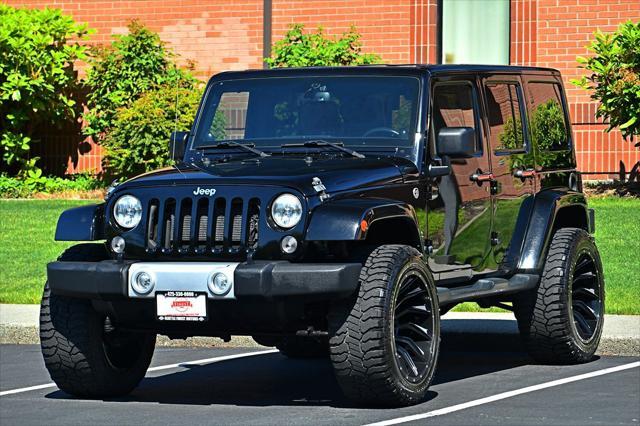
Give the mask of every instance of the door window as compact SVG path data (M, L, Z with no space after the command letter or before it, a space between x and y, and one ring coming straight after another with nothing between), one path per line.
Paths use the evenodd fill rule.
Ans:
M439 131L445 127L470 127L476 129L476 152L482 152L474 105L473 87L469 84L461 83L456 84L447 84L437 85L434 90L433 101L433 123L434 137L437 137Z
M487 118L489 126L491 146L497 153L502 152L510 153L513 152L523 152L525 147L522 116L520 108L520 95L517 84L511 83L489 83L485 88L487 104Z

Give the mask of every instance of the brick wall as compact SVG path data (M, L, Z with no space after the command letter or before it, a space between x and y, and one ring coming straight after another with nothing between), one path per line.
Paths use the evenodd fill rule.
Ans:
M205 78L219 71L262 67L263 0L257 0L33 0L27 1L7 0L11 5L35 7L56 7L97 30L88 43L107 43L112 35L125 32L127 23L132 19L138 19L161 36L180 57L180 61L194 60L197 64L197 75ZM563 74L569 99L580 168L584 171L614 171L619 160L630 163L640 156L631 144L621 141L618 133L602 134L603 125L594 118L595 107L585 92L567 82L581 74L576 67L575 56L588 54L586 47L596 27L610 32L627 19L640 20L640 0L503 0L511 2L511 62L515 64L557 67ZM322 25L328 34L340 34L355 24L361 34L365 51L377 53L388 63L432 63L436 61L437 25L437 0L273 0L272 37L274 42L281 38L290 23L301 22L312 28ZM44 133L39 151L45 163L53 171L66 164L68 172L100 170L101 148L78 137L71 128Z
M640 21L640 1L636 0L511 0L512 35L511 56L512 64L533 65L556 68L562 73L569 102L577 154L578 167L584 172L604 172L617 170L619 161L624 161L628 170L631 164L640 159L640 151L633 148L633 144L622 140L619 132L604 133L605 125L595 118L596 104L591 101L587 92L571 84L570 80L581 76L584 72L576 67L575 56L588 56L589 52L586 47L593 38L593 33L597 29L607 32L615 31L619 24L627 20ZM607 176L595 174L591 178L601 178Z

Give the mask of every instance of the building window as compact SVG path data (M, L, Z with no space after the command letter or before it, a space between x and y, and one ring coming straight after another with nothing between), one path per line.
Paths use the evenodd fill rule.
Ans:
M442 63L468 64L509 64L510 0L441 0L442 16Z

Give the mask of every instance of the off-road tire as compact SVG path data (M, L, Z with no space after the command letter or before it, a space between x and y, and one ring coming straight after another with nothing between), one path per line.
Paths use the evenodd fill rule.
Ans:
M423 400L434 374L439 349L440 327L436 289L430 274L416 249L405 245L383 245L372 251L361 270L357 295L353 299L333 304L329 314L330 356L338 383L347 397L357 403L367 405L402 406L414 404ZM404 377L400 369L395 340L395 305L400 292L399 287L408 274L417 274L425 283L422 297L429 297L430 318L433 318L432 343L429 352L432 356L429 363L425 363L424 378L414 384Z
M554 235L546 258L541 280L537 289L526 293L514 300L514 310L522 338L531 357L540 363L563 364L585 363L591 360L598 346L602 331L604 315L604 281L601 260L597 249L591 237L586 231L576 228L561 228ZM574 319L574 311L573 302L579 301L578 295L573 296L575 273L583 272L577 269L578 261L590 257L593 261L593 293L600 301L597 311L598 319L593 328L593 335L588 338L581 337Z
M57 386L63 391L72 395L84 397L113 397L125 395L135 388L144 376L151 360L155 344L156 334L112 331L113 335L105 333L105 316L99 313L93 308L90 300L72 298L52 294L47 282L44 290L40 314L40 331L41 347L45 365ZM68 249L58 260L63 261L96 261L105 259L104 247L94 244L81 244Z
M297 359L314 358L324 358L328 356L329 352L329 348L328 339L320 337L287 336L279 340L275 345L279 352L289 358Z

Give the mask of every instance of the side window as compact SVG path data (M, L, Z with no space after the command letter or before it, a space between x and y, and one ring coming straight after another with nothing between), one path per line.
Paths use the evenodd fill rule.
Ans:
M569 149L568 143L569 140L561 98L561 87L555 83L534 82L527 85L530 97L529 108L529 124L532 142L537 146L540 151L557 151Z
M433 138L437 137L439 130L445 127L470 127L476 129L476 152L482 152L482 148L474 108L473 86L466 83L459 83L457 84L443 84L434 86L433 101L433 115L432 119L433 131Z
M520 109L518 85L511 83L490 83L485 86L485 91L487 103L487 118L489 126L491 145L494 151L524 151L524 139L522 117Z

